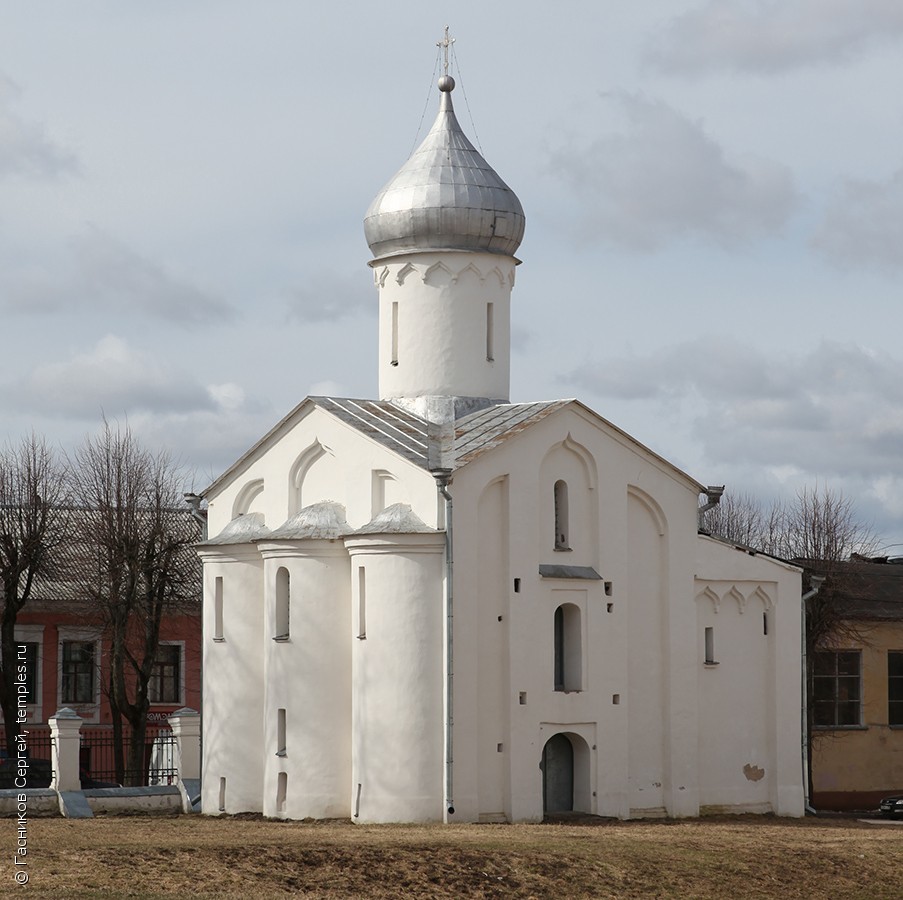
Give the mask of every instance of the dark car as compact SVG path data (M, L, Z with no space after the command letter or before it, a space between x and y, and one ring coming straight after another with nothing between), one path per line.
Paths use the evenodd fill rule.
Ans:
M50 786L52 775L52 768L50 760L26 756L21 767L25 772L24 776L19 776L20 762L17 758L10 758L5 750L0 750L0 789L26 788L46 788ZM21 782L23 777L25 781L24 786Z
M903 793L884 798L880 801L879 808L881 815L890 818L895 818L903 815Z
M93 778L89 772L82 768L80 771L80 781L82 790L109 788L118 788L123 786L117 782L98 780Z

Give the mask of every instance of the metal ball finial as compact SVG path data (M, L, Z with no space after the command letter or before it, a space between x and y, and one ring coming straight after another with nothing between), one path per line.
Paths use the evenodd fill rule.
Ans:
M453 77L449 75L442 75L438 81L438 87L441 92L451 92L455 87L455 81Z

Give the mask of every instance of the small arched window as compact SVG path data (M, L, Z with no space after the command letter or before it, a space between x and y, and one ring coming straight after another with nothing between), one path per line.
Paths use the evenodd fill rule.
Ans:
M554 485L554 521L555 531L554 550L569 550L568 499L568 490L567 483L563 480L557 480Z
M275 631L273 640L288 640L290 633L290 577L288 569L281 567L277 570L276 577Z
M554 615L554 690L562 692L578 691L582 690L582 650L581 613L579 607L573 604L567 603L556 608Z

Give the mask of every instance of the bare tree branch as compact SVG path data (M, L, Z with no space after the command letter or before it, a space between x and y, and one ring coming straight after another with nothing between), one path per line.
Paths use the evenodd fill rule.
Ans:
M75 453L72 469L73 491L79 507L80 537L91 565L84 567L83 586L110 640L110 672L108 688L117 748L117 780L123 781L126 772L137 781L144 766L144 737L150 701L149 686L158 652L163 616L197 604L200 591L200 565L191 547L199 539L198 528L182 501L183 474L167 453L154 454L141 446L127 426L113 428L107 421L98 436L86 439ZM123 747L123 720L131 726L132 736L127 758Z
M16 713L17 704L15 683L17 663L15 627L18 616L29 600L38 579L51 580L57 575L59 549L65 540L68 521L66 467L42 438L33 434L14 445L7 444L0 453L0 622L0 705L4 718L7 750L12 756L19 723Z

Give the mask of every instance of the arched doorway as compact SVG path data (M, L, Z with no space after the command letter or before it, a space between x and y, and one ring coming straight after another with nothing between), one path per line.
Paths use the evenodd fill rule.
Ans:
M541 767L543 775L543 814L574 811L574 750L570 739L564 734L559 733L551 737L546 743L543 749Z

